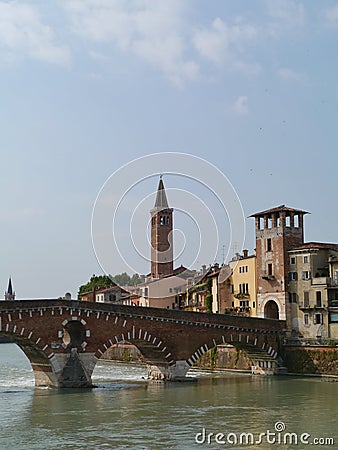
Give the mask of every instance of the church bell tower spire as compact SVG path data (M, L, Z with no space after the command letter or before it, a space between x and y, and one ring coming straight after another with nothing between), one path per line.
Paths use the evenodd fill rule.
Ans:
M172 275L173 271L173 243L172 239L173 221L173 209L168 207L169 206L163 181L161 174L158 186L154 207L150 212L151 216L151 274L152 278L163 278L161 277Z

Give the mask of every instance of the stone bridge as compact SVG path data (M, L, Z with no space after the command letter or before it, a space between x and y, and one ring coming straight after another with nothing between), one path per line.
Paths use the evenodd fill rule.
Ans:
M136 307L111 304L69 300L19 300L19 301L0 301L0 334L10 337L25 353L33 368L36 386L71 387L88 387L92 385L91 376L97 361L109 347L117 343L130 342L140 350L148 364L148 378L160 380L182 380L191 366L206 352L217 345L227 343L256 355L256 359L270 358L269 367L277 358L281 348L285 327L285 321L215 314L199 313L165 309Z

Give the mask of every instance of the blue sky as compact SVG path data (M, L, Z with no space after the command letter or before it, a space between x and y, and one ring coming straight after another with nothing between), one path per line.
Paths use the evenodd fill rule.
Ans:
M246 217L255 212L282 204L311 211L305 222L305 240L337 242L338 209L337 205L338 7L336 1L256 0L247 1L163 0L85 0L35 1L0 1L0 74L1 232L0 286L4 291L10 274L19 297L50 297L63 295L68 290L75 296L78 286L100 270L92 248L90 230L93 204L102 185L113 172L134 158L157 152L186 152L210 161L226 175L239 195ZM255 245L253 219L247 219L246 247L252 251Z

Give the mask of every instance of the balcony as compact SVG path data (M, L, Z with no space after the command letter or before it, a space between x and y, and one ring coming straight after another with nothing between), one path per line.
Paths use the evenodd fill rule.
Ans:
M311 284L314 285L326 285L324 286L330 285L330 280L332 280L328 277L313 277L312 280Z
M270 280L275 280L275 276L272 274L267 273L269 272L263 271L262 270L262 275L261 275L263 279Z
M327 307L323 305L319 306L318 306L315 304L310 305L306 304L306 305L302 302L300 302L298 306L299 306L299 309L304 310L314 310L312 311L319 310L327 310Z
M246 306L248 307L226 307L225 310L225 314L235 315L240 316L250 316L250 312L251 310L250 306Z
M250 295L249 293L245 293L237 292L239 293L235 293L234 296L237 299L241 300L246 299L250 299Z

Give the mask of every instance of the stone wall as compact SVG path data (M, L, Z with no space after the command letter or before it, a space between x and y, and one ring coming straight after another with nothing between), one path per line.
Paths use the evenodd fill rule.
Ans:
M338 375L338 349L327 347L289 347L285 349L284 363L290 373L305 374L318 374ZM247 371L251 371L251 364L245 352L232 347L222 346L218 346L217 351L212 349L201 357L194 366L204 369L227 369ZM144 362L142 355L135 346L127 344L118 344L108 349L102 357L109 360Z
M287 347L285 350L284 362L290 373L309 374L321 374L338 375L338 349L333 347Z
M112 360L122 361L127 362L131 361L138 362L144 362L144 359L140 352L134 345L126 344L116 344L111 347L102 355L101 359Z
M205 369L227 369L242 370L244 371L251 370L251 365L249 360L246 356L244 351L236 349L232 347L227 347L219 346L216 351L212 349L201 357L194 366ZM145 362L139 350L135 346L127 344L116 344L105 352L102 356L103 359L111 360L124 361Z
M218 346L217 350L213 349L206 353L199 359L195 365L196 367L200 367L204 369L229 369L247 371L251 371L251 364L244 351L235 349L237 348Z

